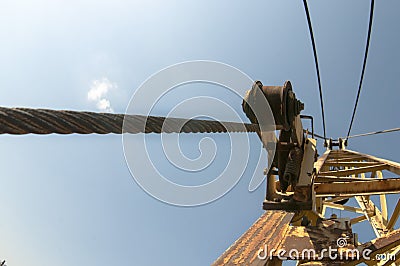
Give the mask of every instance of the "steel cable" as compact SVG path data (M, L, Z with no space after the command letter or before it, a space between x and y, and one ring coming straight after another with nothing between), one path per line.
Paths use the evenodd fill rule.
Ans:
M392 129L382 130L378 131L365 133L359 134L348 136L346 137L349 138L353 138L365 136L376 135L380 134L393 132L400 131L400 128L394 128Z
M346 139L348 139L351 131L358 104L359 99L363 81L366 65L369 47L371 31L372 29L373 20L374 6L374 0L371 0L368 31L367 36L366 46L364 56L362 69L356 99L349 127Z
M323 131L323 138L326 139L326 133L325 118L324 109L323 98L321 81L318 61L316 47L314 37L311 20L308 8L307 0L303 0L303 3L307 19L309 32L312 44L314 59L316 70L318 84L320 101L322 117Z
M90 134L94 133L99 134L108 134L112 133L116 134L127 133L135 134L140 133L211 133L234 132L258 132L260 127L256 124L246 124L235 122L225 122L206 120L175 118L170 118L154 116L130 115L106 113L84 112L60 110L17 108L10 108L0 107L0 134L50 134L54 133L59 134Z

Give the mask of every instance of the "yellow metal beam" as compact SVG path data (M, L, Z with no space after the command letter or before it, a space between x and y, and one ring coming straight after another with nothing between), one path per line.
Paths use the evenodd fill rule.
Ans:
M340 170L332 171L321 172L318 174L323 176L325 175L330 176L346 177L345 176L355 175L363 173L378 171L384 170L389 168L389 166L385 164L382 163L380 164L368 166L360 167L349 169Z
M368 199L364 196L358 196L356 197L355 197L359 205L364 212L364 214L367 219L370 223L377 237L381 237L385 235L388 231L386 228L385 224L383 222L382 215L380 211L370 199Z
M352 197L335 197L328 199L324 199L324 202L330 202L334 203L339 201L351 198Z
M345 177L327 176L318 176L315 180L315 182L319 183L330 182L345 182L362 181L360 182L367 181L373 181L377 179L370 178L360 177L362 178L354 177Z
M368 160L365 157L361 156L354 156L350 157L344 157L338 158L340 157L334 158L332 157L327 160L327 162L341 162L358 161L363 161Z
M387 224L387 228L390 230L392 230L400 214L400 199L399 199L394 210L392 215L390 219Z
M327 202L322 203L327 207L335 209L343 210L352 212L359 213L363 214L365 212L360 208L358 208L350 206L344 205L333 203Z
M321 169L324 165L325 161L329 158L331 151L332 150L328 150L326 151L325 151L323 155L318 158L317 162L314 163L314 167L316 170L317 175L321 170Z
M340 196L354 196L363 195L386 194L393 194L400 193L400 178L393 178L391 179L378 179L370 181L354 182L340 182L324 183L320 183L314 184L315 193L317 197Z
M351 219L350 221L351 225L367 220L366 216L364 215L360 216L359 216Z
M345 151L349 153L358 156L362 156L370 160L388 165L388 169L389 171L397 174L398 175L400 175L400 165L399 163L384 159L379 158L371 155L363 154L358 152L347 150Z
M353 161L351 162L347 161L343 161L329 160L330 161L326 161L324 165L327 166L344 167L357 167L370 166L375 165L380 163L378 162L364 162L356 161L358 162Z
M385 194L381 194L379 195L380 199L380 203L382 215L382 219L384 224L387 225L388 218L387 205L386 195ZM379 179L383 179L383 176L381 171L377 171L376 173ZM400 183L400 178L399 181Z

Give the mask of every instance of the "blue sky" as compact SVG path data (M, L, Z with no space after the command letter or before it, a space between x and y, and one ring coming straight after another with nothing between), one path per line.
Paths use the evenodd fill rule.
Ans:
M247 3L235 1L69 1L1 1L0 6L0 97L2 106L84 110L98 111L95 100L90 102L87 96L94 83L106 80L112 84L104 97L115 113L123 113L133 92L151 75L163 68L183 61L200 59L220 61L236 67L267 85L282 85L286 79L291 81L297 97L305 103L305 114L314 115L317 133L322 133L319 100L311 47L302 1L254 1ZM2 135L0 139L1 152L0 235L0 259L6 259L9 265L209 265L261 215L265 185L250 194L247 189L252 173L246 172L236 187L219 200L203 206L187 208L168 205L149 196L133 180L124 159L121 135L20 136ZM346 134L359 80L367 30L369 1L310 1L309 5L319 57L324 95L328 136L338 137ZM397 0L376 2L374 23L364 85L352 134L398 127L400 122L398 117L400 44L398 11L400 4ZM397 161L398 132L385 135L352 139L348 148ZM187 156L197 156L200 136L188 135L181 138ZM373 237L368 225L360 225L360 241ZM218 143L224 143L226 136L210 135ZM157 151L158 136L150 136L154 141L152 148ZM167 112L168 102L164 110L161 105L159 113ZM396 201L398 195L390 197L390 202Z

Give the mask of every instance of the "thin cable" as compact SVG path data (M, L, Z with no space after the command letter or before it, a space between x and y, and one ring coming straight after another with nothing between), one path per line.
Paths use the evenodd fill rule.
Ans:
M317 138L322 139L327 139L322 136L315 133L314 132L314 136Z
M372 29L373 20L374 6L374 0L371 0L369 23L367 37L366 45L363 63L361 74L361 75L358 88L357 95L350 123L346 139L349 138L349 137L352 127L357 108L363 81L366 65L369 47L371 31Z
M324 139L324 137L316 133L313 133L314 137L321 139ZM307 130L303 129L303 132L309 134L313 134Z
M378 131L365 133L353 135L351 136L346 137L348 138L352 138L366 136L375 135L380 134L393 132L400 131L400 128L394 128L392 129L382 130Z
M324 109L323 98L321 82L320 75L319 67L315 42L314 37L311 21L311 20L308 8L307 1L303 0L304 7L307 18L308 26L311 40L312 44L313 51L315 64L318 82L320 101L322 117L323 131L324 137L322 138L326 139L326 133L325 118Z

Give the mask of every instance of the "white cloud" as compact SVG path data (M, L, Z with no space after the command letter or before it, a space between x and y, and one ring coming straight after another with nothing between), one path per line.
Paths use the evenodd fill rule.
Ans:
M100 110L112 110L110 103L110 101L106 99L101 99L96 103L96 107Z
M102 79L93 81L89 91L87 95L87 99L92 102L96 102L96 106L100 111L107 112L113 112L113 108L111 106L110 99L109 101L106 97L108 92L112 89L116 89L117 87L116 83L112 83L106 78L102 78Z

